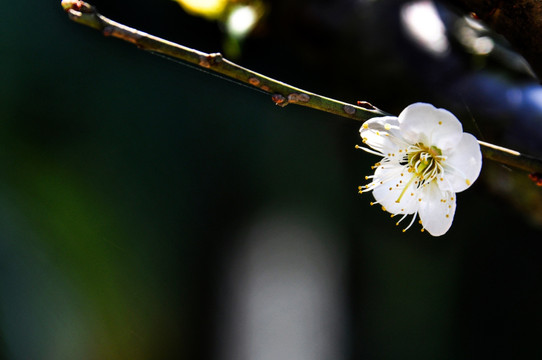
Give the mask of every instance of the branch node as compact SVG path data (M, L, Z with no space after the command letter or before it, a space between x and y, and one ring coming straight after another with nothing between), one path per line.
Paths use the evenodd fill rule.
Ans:
M258 86L260 84L260 80L258 78L254 77L250 77L248 80L249 83L254 86Z
M107 37L112 36L114 33L114 28L110 26L105 26L102 31L102 34Z
M199 65L206 68L211 68L212 66L217 64L223 61L223 56L219 53L210 53L212 54L202 55L199 58Z
M288 102L291 103L297 103L302 102L300 103L305 103L309 102L310 98L310 96L304 93L292 93L288 95Z
M65 11L76 16L81 16L82 13L93 13L96 11L95 7L89 4L79 0L62 0L61 4Z
M275 104L279 106L284 107L288 104L288 101L283 95L279 94L273 94L272 96L272 100Z
M366 101L357 101L357 105L362 108L369 110L379 110L375 106L370 103Z
M346 114L350 115L354 115L356 111L356 110L353 106L349 105L345 105L343 106L343 110Z

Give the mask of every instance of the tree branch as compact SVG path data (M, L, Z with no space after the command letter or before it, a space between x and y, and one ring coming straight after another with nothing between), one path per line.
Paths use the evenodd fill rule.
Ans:
M100 31L106 36L112 36L134 44L144 50L162 54L187 62L202 68L211 70L242 83L250 85L264 92L272 95L272 99L277 105L282 106L292 103L339 115L356 120L365 120L377 116L390 115L367 103L362 106L357 106L328 98L302 90L242 67L222 57L220 53L209 54L174 43L126 26L111 20L103 16L96 11L95 7L82 1L67 1L63 0L62 5L72 20Z
M113 21L99 14L94 7L82 1L76 0L63 0L62 5L68 14L71 20L98 30L106 36L112 36L134 44L144 50L163 54L215 72L237 81L254 87L261 91L272 95L272 99L278 106L285 106L290 103L312 108L358 121L364 121L374 117L391 115L366 102L360 102L356 105L349 104L302 90L242 67L224 58L218 53L210 54L198 51L148 34ZM511 166L537 174L542 174L542 160L505 148L484 142L479 141L484 157Z

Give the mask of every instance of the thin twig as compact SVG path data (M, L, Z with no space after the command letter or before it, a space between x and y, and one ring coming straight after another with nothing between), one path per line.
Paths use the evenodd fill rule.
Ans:
M374 117L391 115L366 102L358 102L358 106L322 96L297 88L242 67L224 58L218 53L209 54L180 45L143 32L113 21L98 13L93 5L77 0L63 0L62 5L68 14L71 20L101 31L104 35L118 38L136 45L141 49L161 54L193 64L202 68L211 70L224 76L254 87L261 91L270 94L276 105L283 106L290 104L295 104L312 108L359 121L364 121ZM542 160L505 148L484 142L479 141L484 157L489 159L533 173L542 174Z
M62 1L62 5L66 10L72 20L91 27L100 31L106 36L112 36L134 44L141 49L166 55L218 73L222 75L252 86L272 95L272 99L278 106L285 106L291 103L309 107L361 121L377 116L389 115L367 103L364 107L352 105L302 90L242 67L224 58L218 53L207 54L157 37L115 22L99 14L93 6L81 1Z

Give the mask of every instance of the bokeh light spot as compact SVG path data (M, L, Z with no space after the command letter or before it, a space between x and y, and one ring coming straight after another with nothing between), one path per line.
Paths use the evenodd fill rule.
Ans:
M176 0L183 8L186 11L194 15L204 16L208 18L217 18L222 14L225 9L228 2L227 0Z

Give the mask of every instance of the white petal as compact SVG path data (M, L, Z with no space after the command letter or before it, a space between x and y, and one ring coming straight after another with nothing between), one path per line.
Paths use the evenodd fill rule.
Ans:
M466 133L464 133L460 142L454 150L446 159L444 163L444 175L453 192L460 192L468 188L478 177L480 173L482 164L482 156L479 143L473 135Z
M433 236L440 236L446 233L451 226L455 212L456 205L455 194L449 191L441 191L437 185L434 182L429 184L423 189L422 195L422 201L420 205L418 213L422 222L422 226Z
M389 165L386 167L379 167L375 172L374 181L382 181L382 184L373 190L373 195L376 201L383 206L385 210L393 214L410 214L414 213L418 210L419 202L419 196L417 196L417 190L414 182L412 173L409 173L404 166L393 166Z
M387 116L383 117L379 117L371 119L365 122L360 129L360 136L368 146L380 152L385 156L392 153L396 153L401 148L406 148L407 146L402 139L399 130L399 123L396 117Z
M393 116L381 116L379 117L375 117L365 121L360 130L360 132L368 128L376 130L385 131L389 130L386 124L388 124L393 127L399 127L399 121L397 117Z
M433 105L424 103L415 103L404 109L399 116L400 129L403 137L409 142L413 144L422 143L428 146L435 146L444 152L455 147L459 142L463 133L461 124L457 118L451 113L444 109L436 109Z

